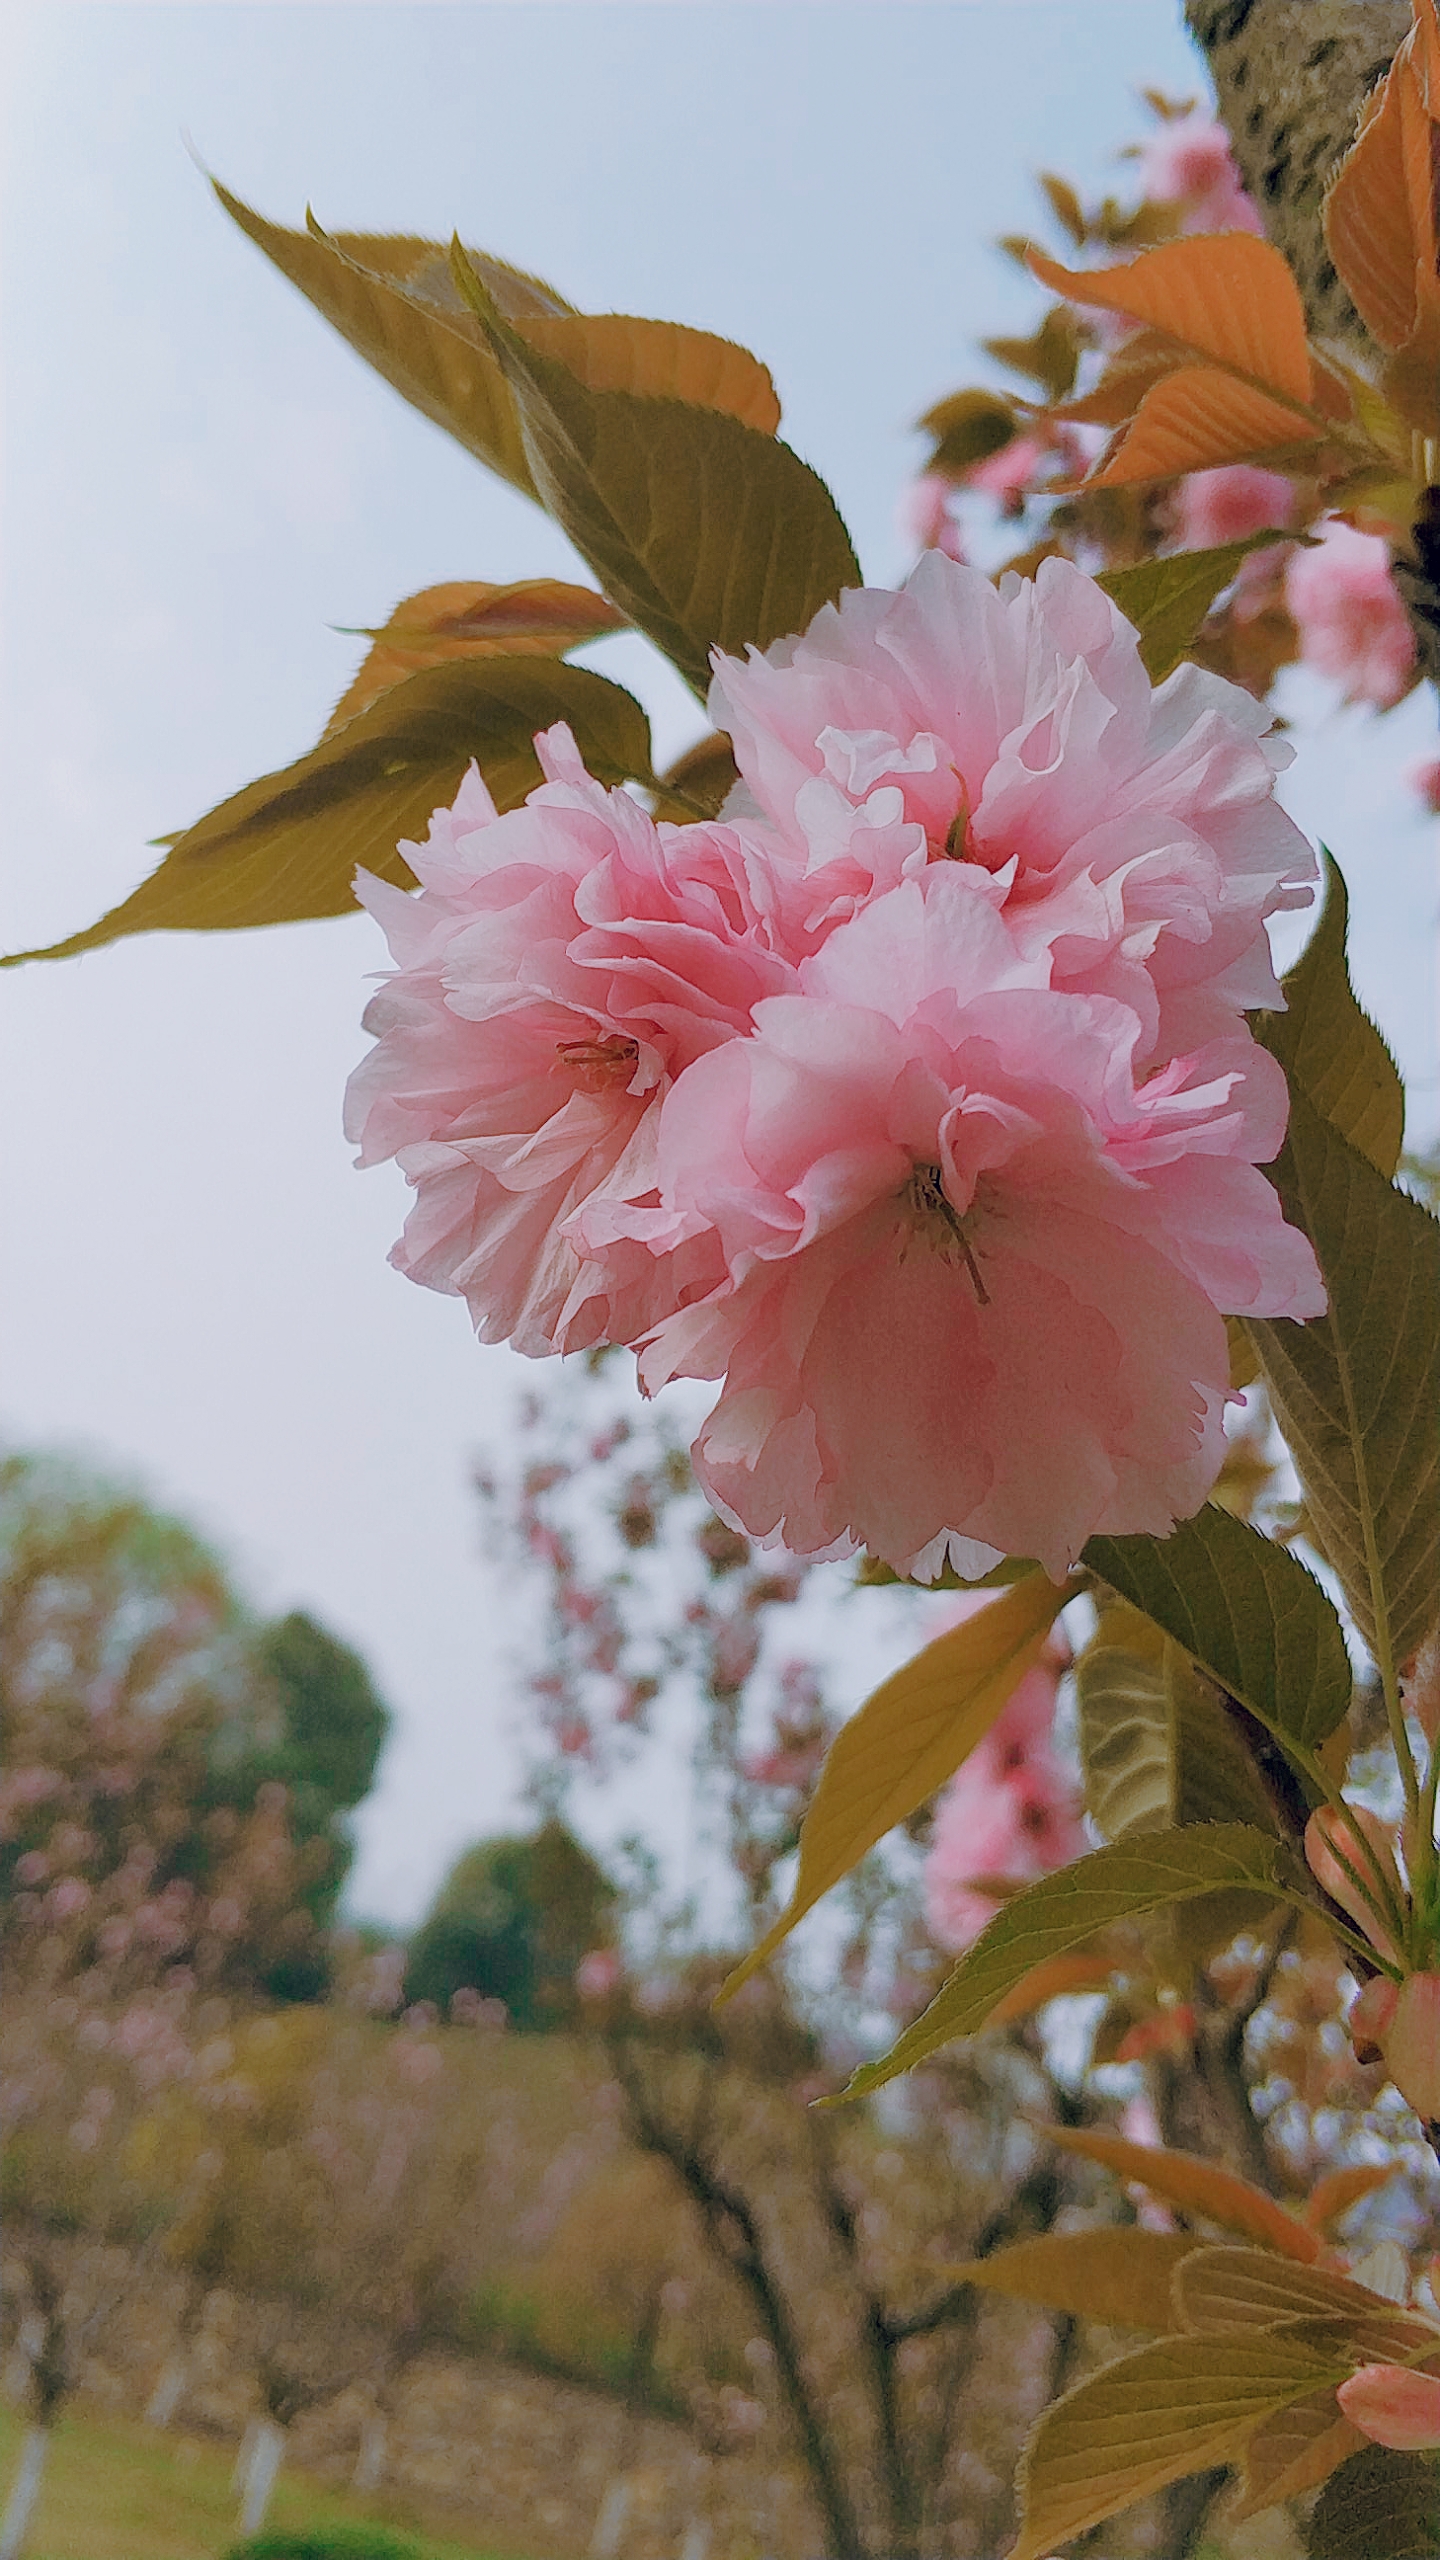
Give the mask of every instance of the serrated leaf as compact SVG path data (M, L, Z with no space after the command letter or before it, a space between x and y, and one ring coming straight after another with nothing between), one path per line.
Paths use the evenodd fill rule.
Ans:
M612 600L656 643L702 697L708 687L712 648L735 654L805 628L821 606L862 581L848 535L825 483L785 445L723 412L627 391L590 388L562 357L507 319L472 268L458 260L456 270L517 399L534 484Z
M883 2059L856 2070L844 2094L855 2097L879 2087L952 2041L984 2027L997 2003L1041 1961L1083 1944L1100 1930L1216 1891L1255 1888L1276 1898L1309 1902L1303 1874L1281 1840L1232 1823L1150 1834L1100 1849L1030 1886L1007 1902L965 1954L927 2009Z
M1109 2227L1031 2238L997 2250L985 2257L943 2269L946 2278L1112 2325L1171 2332L1178 2326L1172 2295L1172 2279L1189 2254L1204 2244L1187 2235Z
M368 634L373 644L327 725L328 736L406 676L425 666L472 658L529 656L562 657L574 648L624 628L624 617L598 592L550 579L498 585L476 582L450 582L421 591L397 604L383 627Z
M1323 221L1326 244L1336 268L1370 334L1385 350L1398 350L1417 328L1421 262L1430 250L1430 274L1434 273L1434 220L1430 201L1432 176L1425 117L1409 61L1414 46L1408 37L1379 88L1363 129L1337 170L1325 196Z
M1165 332L1180 347L1195 351L1289 401L1309 406L1313 379L1303 306L1290 268L1277 248L1252 234L1232 233L1184 237L1164 244L1124 264L1082 273L1071 272L1039 254L1030 263L1039 280L1070 301L1103 307Z
M1213 1684L1196 1672L1187 1654L1139 1611L1121 1602L1103 1610L1094 1636L1078 1661L1079 1728L1087 1811L1107 1841L1177 1824L1241 1821L1263 1830L1275 1828L1270 1798Z
M721 1997L731 1996L769 1957L806 1913L891 1829L924 1803L956 1770L989 1730L1025 1673L1037 1662L1056 1615L1081 1585L1057 1587L1037 1569L962 1623L941 1635L881 1685L842 1728L827 1755L799 1836L799 1864L788 1908L725 1983Z
M1281 2322L1321 2320L1337 2324L1352 2364L1373 2360L1399 2361L1440 2348L1440 2331L1420 2316L1395 2308L1362 2286L1318 2264L1292 2264L1264 2250L1218 2246L1196 2252L1175 2273L1174 2300L1181 2326L1204 2332L1271 2326Z
M1297 1557L1226 1510L1210 1503L1163 1540L1145 1536L1091 1539L1082 1560L1129 1603L1152 1619L1276 1738L1314 1748L1336 1729L1349 1709L1353 1683L1344 1637L1333 1605ZM1268 1327L1299 1335L1306 1327Z
M1319 2258L1317 2237L1261 2189L1217 2163L1184 2152L1136 2144L1104 2128L1050 2127L1046 2131L1058 2147L1092 2160L1127 2181L1140 2184L1164 2202L1242 2236L1260 2249L1303 2266Z
M349 912L356 866L405 885L414 877L397 847L402 838L424 837L432 811L452 799L470 760L476 760L500 808L516 807L543 778L533 749L534 733L560 720L568 721L591 771L605 783L649 779L649 722L633 697L605 679L559 660L494 659L427 668L403 680L292 766L249 784L178 837L158 869L130 897L93 925L46 950L11 958L63 958L128 935L158 929L218 930L261 926Z
M1143 394L1129 430L1084 485L1093 489L1131 486L1240 462L1261 462L1278 466L1300 457L1315 467L1305 448L1325 442L1324 424L1310 421L1263 392L1214 366L1181 366L1169 372Z
M416 238L298 232L269 221L212 179L218 200L236 223L347 341L401 396L524 494L535 496L512 395L502 373L450 276L448 253L436 243ZM486 272L497 295L509 278L508 307L561 312L570 308L548 288L490 260Z
M1022 2465L1023 2525L1010 2560L1035 2560L1137 2501L1194 2472L1238 2459L1255 2425L1275 2411L1342 2378L1346 2367L1272 2330L1220 2338L1166 2339L1109 2365L1064 2396L1041 2418Z
M1348 902L1344 879L1328 850L1322 850L1325 872L1325 901L1304 953L1282 982L1288 1010L1255 1015L1255 1033L1285 1068L1289 1083L1388 1179L1396 1172L1403 1144L1405 1097L1403 1084L1382 1035L1359 1005L1350 982L1346 953Z
M1248 1319L1276 1416L1302 1480L1310 1526L1377 1661L1404 1665L1433 1627L1440 1609L1440 1225L1414 1198L1397 1189L1300 1094L1294 1095L1286 1144L1271 1173L1289 1219L1311 1237L1329 1297L1330 1312L1305 1323Z
M1341 2412L1333 2390L1321 2390L1262 2421L1250 2438L1245 2453L1242 2497L1228 2511L1229 2521L1240 2522L1272 2506L1321 2485L1365 2440Z
M1332 2475L1322 2491L1306 2531L1305 2547L1310 2560L1433 2560L1440 2547L1440 2473L1429 2459L1368 2445Z
M1165 1639L1161 1631L1137 1611L1122 1604L1105 1608L1076 1665L1079 1734L1086 1810L1104 1839L1113 1841L1137 1832L1169 1827L1174 1819L1163 1660Z
M1218 547L1143 561L1133 566L1101 573L1097 581L1139 633L1141 657L1152 682L1157 685L1183 661L1219 595L1231 584L1246 556L1285 537L1282 530L1256 533Z

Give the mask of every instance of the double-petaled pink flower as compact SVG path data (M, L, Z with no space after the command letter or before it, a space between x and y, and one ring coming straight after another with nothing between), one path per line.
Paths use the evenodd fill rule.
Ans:
M1272 797L1277 753L1249 696L1189 666L1152 690L1132 630L1093 582L1058 560L1000 586L932 552L903 592L854 591L795 639L718 667L711 709L731 733L748 800L733 822L657 827L632 797L593 782L563 729L538 742L547 782L502 818L473 774L412 859L421 894L364 885L399 965L366 1014L378 1044L352 1081L348 1119L366 1162L396 1154L418 1197L395 1260L416 1278L466 1297L481 1335L533 1354L615 1340L637 1346L648 1386L682 1374L724 1381L696 1454L710 1493L735 1523L806 1553L871 1547L901 1571L980 1570L1010 1551L1063 1573L1093 1532L1164 1531L1203 1501L1223 1456L1224 1313L1309 1316L1324 1305L1314 1260L1259 1172L1284 1135L1284 1077L1248 1034L1244 1008L1278 1001L1264 920L1306 898L1313 858Z

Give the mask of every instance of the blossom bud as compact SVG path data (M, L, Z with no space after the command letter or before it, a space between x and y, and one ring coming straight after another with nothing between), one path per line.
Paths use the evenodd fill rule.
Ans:
M1440 1973L1414 1973L1400 1984L1393 2019L1382 2041L1385 2061L1393 2082L1423 2121L1440 2119Z
M1381 1954L1394 1961L1398 1955L1392 1937L1359 1888L1363 1886L1378 1897L1375 1861L1398 1900L1403 1902L1404 1894L1395 1860L1392 1827L1366 1808L1347 1805L1343 1813L1323 1806L1310 1817L1305 1834L1305 1854L1314 1876L1332 1900L1352 1918Z
M1348 2023L1352 2044L1358 2060L1363 2064L1371 2064L1382 2059L1384 2043L1398 2007L1399 1986L1387 1977L1378 1976L1365 1985L1351 2010Z
M1379 2363L1363 2366L1338 2387L1337 2398L1347 2418L1375 2442L1396 2451L1415 2452L1440 2446L1440 2376Z

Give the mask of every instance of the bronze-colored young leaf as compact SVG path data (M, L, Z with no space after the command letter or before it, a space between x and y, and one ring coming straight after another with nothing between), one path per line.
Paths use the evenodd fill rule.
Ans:
M1136 2228L1103 2228L1039 2236L996 2250L989 2256L943 2269L948 2280L968 2283L1014 2298L1105 2323L1169 2333L1179 2328L1172 2293L1172 2279L1188 2255L1205 2244L1188 2235L1152 2232Z
M1245 1826L1227 1823L1142 1835L1100 1849L1018 1893L1005 1904L962 1958L933 2001L884 2058L855 2071L845 2095L861 2095L888 2082L960 2036L972 2034L987 2023L996 2005L1037 1963L1083 1944L1104 1928L1216 1892L1252 1888L1278 1899L1310 1903L1304 1875L1283 1842Z
M330 735L404 677L422 667L458 659L506 656L562 657L574 648L624 628L624 617L596 591L549 579L498 585L476 582L450 582L427 589L398 603L383 628L368 633L373 644L326 727Z
M298 232L269 221L213 180L216 196L235 222L363 358L413 406L456 438L465 449L529 496L535 496L512 394L495 359L451 278L447 250L418 238L323 233L318 227ZM539 282L486 261L491 289L509 308L561 313L570 307Z
M1039 253L1030 260L1034 273L1053 291L1071 301L1110 309L1164 333L1175 342L1292 402L1308 406L1312 396L1312 376L1303 305L1282 253L1253 234L1231 233L1191 236L1168 242L1126 263L1086 272L1071 272Z
M1320 2256L1317 2236L1262 2190L1219 2164L1185 2152L1136 2144L1104 2128L1047 2127L1046 2135L1062 2149L1090 2159L1129 2182L1138 2183L1162 2201L1251 2241L1256 2248L1303 2266L1311 2264Z
M1378 1662L1403 1665L1433 1628L1440 1606L1440 1224L1414 1198L1397 1189L1299 1092L1294 1095L1286 1144L1272 1173L1288 1218L1312 1239L1329 1296L1330 1313L1305 1323L1249 1320L1276 1415L1300 1474L1310 1525Z
M96 923L47 950L15 958L63 958L131 934L158 929L218 930L268 925L349 912L357 866L403 884L414 878L397 843L425 835L432 810L451 800L470 760L476 760L499 807L514 807L543 779L533 749L533 734L559 720L568 721L592 772L607 783L650 779L648 722L634 697L601 677L562 661L496 658L427 668L402 680L293 766L249 784L175 839L160 866L131 896Z
M1287 1011L1260 1013L1253 1020L1257 1035L1285 1068L1290 1084L1388 1179L1395 1173L1403 1145L1405 1090L1383 1036L1358 1004L1349 976L1346 952L1348 901L1343 875L1328 852L1324 851L1325 891L1322 911L1303 953L1283 980Z
M1234 579L1246 555L1285 536L1277 532L1263 532L1214 548L1177 554L1102 573L1098 581L1139 634L1142 659L1153 683L1158 684L1185 658L1214 603Z
M1336 2324L1352 2366L1369 2360L1402 2361L1440 2348L1440 2331L1419 2315L1397 2308L1353 2281L1318 2264L1291 2263L1263 2249L1216 2246L1196 2252L1175 2272L1174 2301L1180 2325L1196 2331L1217 2332L1272 2326L1280 2322L1323 2321Z
M798 1872L788 1908L727 1981L721 1997L731 1995L768 1959L805 1913L879 1841L943 1785L986 1734L1025 1673L1036 1663L1056 1615L1081 1585L1055 1586L1037 1569L958 1626L938 1637L878 1688L840 1731L826 1758L800 1832Z
M1242 2496L1228 2511L1228 2521L1241 2522L1269 2507L1318 2487L1366 2441L1341 2412L1334 2391L1326 2388L1263 2420L1250 2437L1245 2453Z
M1023 2526L1010 2560L1041 2560L1063 2543L1183 2476L1240 2458L1254 2426L1274 2412L1343 2378L1346 2366L1273 2330L1226 2336L1164 2339L1107 2366L1065 2395L1041 2417L1022 2465Z
M1348 1710L1353 1686L1348 1654L1335 1608L1297 1557L1228 1511L1209 1503L1163 1540L1147 1536L1093 1538L1084 1551L1084 1562L1119 1594L1170 1634L1193 1659L1277 1738L1315 1747L1337 1728ZM1291 1324L1270 1329L1298 1335L1306 1329Z
M1143 393L1133 421L1086 485L1093 489L1132 486L1234 463L1259 461L1279 468L1289 461L1303 461L1312 471L1325 440L1324 423L1304 418L1257 388L1214 366L1186 365L1169 372Z
M1087 1950L1063 1953L1037 1966L1006 1994L991 2013L991 2026L1016 2022L1034 2015L1048 2000L1106 1989L1115 1970L1116 1956L1107 1952L1104 1938Z
M532 349L555 358L590 392L623 392L678 401L731 415L766 437L774 437L780 424L780 406L768 368L746 348L689 325L608 314L523 317L523 334Z
M1327 2232L1361 2201L1398 2174L1400 2162L1392 2160L1378 2164L1357 2164L1327 2173L1317 2181L1303 2207L1303 2219L1318 2232Z
M572 366L508 320L474 269L458 252L455 270L511 386L522 418L527 459L539 492L613 601L657 644L702 698L708 688L711 649L736 653L803 629L822 605L860 582L860 571L833 499L823 483L787 446L732 416L671 398L589 387Z
M1440 2549L1440 2476L1432 2457L1394 2452L1368 2444L1329 2478L1313 2511L1304 2537L1308 2560L1433 2560Z

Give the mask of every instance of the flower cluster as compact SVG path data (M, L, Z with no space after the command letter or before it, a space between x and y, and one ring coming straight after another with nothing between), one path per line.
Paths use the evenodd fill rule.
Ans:
M635 1346L648 1390L682 1374L725 1382L695 1451L702 1481L728 1518L803 1555L871 1548L898 1570L931 1578L948 1558L969 1577L1014 1552L1064 1572L1092 1532L1164 1531L1203 1501L1223 1456L1227 1311L1306 1317L1324 1305L1313 1257L1258 1169L1280 1146L1288 1101L1282 1072L1250 1037L1245 1009L1279 1002L1264 920L1307 899L1314 860L1272 793L1280 749L1248 695L1189 665L1152 691L1131 629L1096 584L1059 559L999 586L932 551L902 591L853 590L798 638L717 666L711 713L731 737L743 785L719 820L672 827L590 779L566 730L537 741L546 779L522 808L499 817L474 773L410 857L422 894L362 882L399 965L365 1016L377 1044L352 1081L347 1124L365 1163L396 1155L418 1196L394 1260L416 1279L466 1298L481 1336L535 1355L613 1342Z

